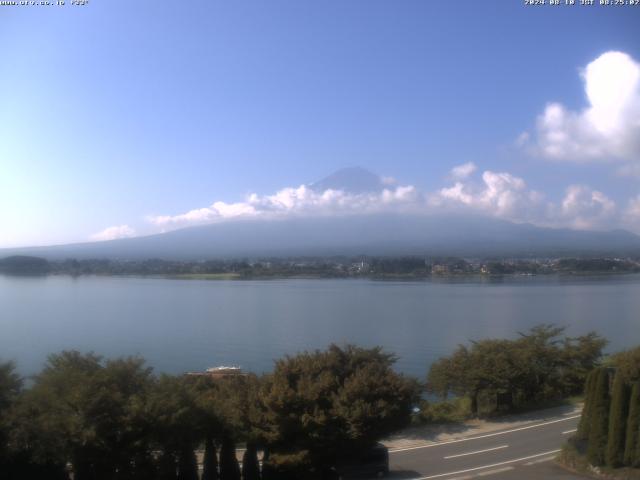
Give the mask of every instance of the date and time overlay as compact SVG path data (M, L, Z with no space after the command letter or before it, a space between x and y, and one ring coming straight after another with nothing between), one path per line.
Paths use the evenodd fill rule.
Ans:
M567 7L606 7L635 6L640 7L640 0L522 0L525 6L538 6Z
M521 0L522 4L529 7L619 7L627 6L640 8L640 0ZM0 7L4 6L43 7L52 7L88 6L92 0L0 0Z
M50 7L85 6L90 5L90 0L0 0L0 7L5 6L41 7Z

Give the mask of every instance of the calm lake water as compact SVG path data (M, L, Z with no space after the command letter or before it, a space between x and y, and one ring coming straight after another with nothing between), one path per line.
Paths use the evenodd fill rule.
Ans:
M176 373L224 364L237 364L254 372L270 371L274 359L288 353L327 346L331 342L351 342L366 346L380 345L398 355L397 370L423 377L432 361L451 352L459 342L490 337L514 337L518 332L543 322L567 326L570 336L595 330L610 340L609 351L640 345L640 275L625 276L585 278L531 277L485 280L480 279L403 282L356 280L312 280L212 281L106 277L59 277L25 278L0 276L0 359L15 359L22 374L38 372L47 354L65 349L91 350L107 356L142 354L157 371Z

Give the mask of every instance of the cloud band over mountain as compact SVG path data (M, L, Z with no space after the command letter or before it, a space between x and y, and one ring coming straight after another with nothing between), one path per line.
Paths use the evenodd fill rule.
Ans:
M284 188L271 195L250 194L244 201L231 203L217 201L207 207L199 208L175 215L157 215L147 217L147 221L162 232L189 226L215 223L238 219L258 218L263 219L277 219L295 217L322 217L381 213L432 214L451 212L473 213L486 215L519 223L525 222L540 226L598 230L625 226L637 231L640 217L640 199L631 199L628 206L621 208L604 193L584 185L574 184L568 186L562 199L557 202L550 201L544 193L529 188L525 180L509 173L486 170L481 173L474 173L477 169L475 164L468 163L453 168L451 172L453 183L434 192L424 192L412 185L382 186L376 190L358 193L328 187L320 192L308 185ZM119 231L116 227L104 231L111 233ZM118 227L129 237L130 231Z

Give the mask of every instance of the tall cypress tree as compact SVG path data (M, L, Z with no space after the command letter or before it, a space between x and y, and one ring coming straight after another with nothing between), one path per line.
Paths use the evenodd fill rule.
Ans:
M218 465L216 449L215 445L212 439L208 437L205 443L205 449L203 463L203 471L202 480L219 480Z
M32 461L32 458L25 458L11 464L7 464L3 465L4 469L0 471L0 478L4 479L22 479L26 478L33 479L60 480L71 480L65 466L57 463L49 463L39 464Z
M265 448L263 456L261 475L262 480L277 480L277 475L274 468L271 464L269 457L269 450Z
M177 467L174 455L169 452L164 452L160 457L158 461L158 480L176 480L177 478L176 471Z
M153 459L149 454L145 452L140 452L134 459L133 477L137 480L156 480L158 476L156 465Z
M180 452L178 463L178 480L198 480L198 474L197 461L195 453L192 448L188 447L184 447Z
M606 464L614 468L622 466L625 448L626 434L626 426L628 415L630 390L622 375L616 374L614 380L609 417L609 425L607 442L606 459Z
M254 443L248 443L246 450L243 456L242 466L242 472L243 480L260 480L260 473L259 464L257 456L257 449Z
M638 432L638 434L635 449L635 454L632 461L632 466L636 467L640 467L640 432ZM640 426L638 426L639 431L640 430Z
M584 390L585 397L584 404L576 436L579 439L584 440L588 439L589 433L589 428L591 420L591 407L593 403L595 380L598 373L598 369L591 370L587 377L585 385L585 392Z
M597 375L593 399L589 414L591 418L589 429L587 456L590 463L594 465L604 465L607 442L610 404L609 391L609 374L608 370L604 368L599 368Z
M236 451L235 444L231 438L229 436L223 440L220 456L220 480L241 480L241 475L239 465L236 456Z
M636 455L636 451L640 451L640 382L635 382L632 388L629 405L629 412L627 420L625 449L624 454L623 461L625 465L635 467L640 467L640 455Z
M73 462L73 474L74 480L91 480L94 476L92 465L81 455L77 455Z

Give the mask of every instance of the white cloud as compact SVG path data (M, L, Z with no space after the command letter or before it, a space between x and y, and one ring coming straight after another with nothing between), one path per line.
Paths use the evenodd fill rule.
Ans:
M563 225L578 229L594 229L611 227L613 223L617 220L617 211L615 202L599 191L591 189L582 185L571 185L567 189L557 214L557 220Z
M165 229L176 228L183 226L216 222L236 218L275 218L293 215L335 215L361 213L370 213L399 210L406 211L420 205L421 197L414 186L399 186L384 189L379 193L353 194L340 190L329 189L322 192L317 192L305 185L284 188L274 194L261 196L255 193L248 196L244 202L228 203L217 201L208 207L192 210L183 214L171 216L165 215L147 217L148 221Z
M522 201L523 193L526 197L526 185L523 179L504 172L500 173L485 171L482 177L486 187L480 198L481 203L489 208L495 209L496 214L500 216L509 215L515 211L519 203Z
M623 213L622 225L626 228L636 232L640 233L640 194L635 197L631 198L628 202L625 210Z
M640 221L640 195L639 195L629 200L628 206L626 211L626 215L630 216L635 222Z
M506 172L484 171L481 177L481 183L471 180L455 182L453 186L440 189L430 197L430 205L437 209L460 209L492 216L520 223L527 222L541 226L556 227L565 227L577 229L604 229L614 227L620 223L620 216L615 202L601 192L582 185L572 185L567 188L561 201L557 203L549 201L544 194L528 187L523 179ZM640 227L640 195L635 208L637 219L637 226Z
M608 51L592 61L581 73L588 102L588 106L581 111L571 111L558 102L549 103L537 120L536 135L530 139L527 132L520 135L515 143L528 148L540 155L552 159L578 161L601 161L614 160L640 163L640 64L624 52Z
M531 221L541 222L546 205L544 201L544 195L528 188L524 180L506 172L499 172L485 171L482 175L482 183L471 180L463 181L456 181L453 186L441 189L430 197L430 205L440 208L452 207L454 208L463 206L473 211L489 215L520 222Z
M451 170L451 176L455 179L465 179L475 172L477 168L473 162L469 162L462 164L455 167Z
M468 192L469 188L461 182L456 182L452 187L442 188L432 199L432 204L440 206L443 202L440 200L450 200L454 202L458 202L464 205L472 205L474 202L474 197L472 193Z
M127 225L119 225L117 226L112 226L105 229L90 236L90 240L95 241L102 241L133 237L136 233L134 229Z
M601 192L582 185L570 185L561 199L555 202L550 200L542 193L529 187L524 179L507 172L497 172L486 170L480 175L468 173L466 178L455 180L452 184L427 195L411 185L400 185L375 193L355 194L339 190L316 191L304 185L284 188L270 195L251 194L242 202L229 203L217 201L208 207L196 209L177 215L165 215L148 217L148 221L164 231L192 225L221 222L234 219L251 218L273 219L297 216L331 216L388 212L422 214L454 212L465 212L486 215L520 223L528 222L541 226L583 229L605 229L627 225L635 231L640 231L640 196L623 213L618 209L614 201Z

